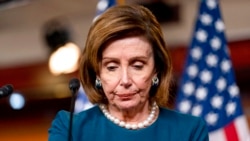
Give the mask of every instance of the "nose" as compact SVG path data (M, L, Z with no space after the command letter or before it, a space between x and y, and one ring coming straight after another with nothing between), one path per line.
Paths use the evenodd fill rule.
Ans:
M132 85L130 76L128 71L126 70L128 69L123 69L121 76L121 80L120 85L126 88Z

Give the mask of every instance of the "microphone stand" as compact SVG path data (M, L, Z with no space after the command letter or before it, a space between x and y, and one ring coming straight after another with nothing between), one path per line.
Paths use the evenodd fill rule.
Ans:
M73 117L75 106L75 104L76 94L80 86L79 80L74 78L75 79L73 79L70 81L69 86L72 96L71 100L70 113L69 124L68 137L68 141L71 141L72 131Z

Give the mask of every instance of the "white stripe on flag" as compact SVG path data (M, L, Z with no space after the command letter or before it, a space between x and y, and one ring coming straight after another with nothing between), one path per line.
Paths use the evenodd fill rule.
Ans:
M209 132L209 141L226 141L226 137L224 133L223 128L221 128L217 130L212 132Z
M238 141L250 141L250 135L249 133L247 121L245 115L244 117L243 115L238 117L232 122L234 122L235 130L236 128L237 135L239 139ZM221 128L217 130L212 132L209 132L209 141L227 141L224 130L224 128Z
M235 127L237 131L238 135L239 141L250 141L250 137L249 134L247 121L245 116L241 115L243 116L241 116L237 118L236 118L234 122L235 122Z

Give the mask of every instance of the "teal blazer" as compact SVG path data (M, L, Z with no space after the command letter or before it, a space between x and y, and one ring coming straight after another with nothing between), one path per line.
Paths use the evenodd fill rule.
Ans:
M106 118L98 106L95 106L90 109L82 112L73 116L72 135L72 141L208 141L208 132L207 127L205 123L201 118L179 113L168 109L163 108L159 108L160 112L158 118L153 124L148 127L142 129L134 130L127 129L119 126L114 123ZM49 130L49 141L67 141L68 137L69 117L69 112L63 111L59 111L55 118Z

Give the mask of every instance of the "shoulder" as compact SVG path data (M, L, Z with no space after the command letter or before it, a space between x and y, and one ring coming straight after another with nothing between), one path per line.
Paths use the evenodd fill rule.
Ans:
M92 108L88 109L76 114L74 114L73 119L74 124L76 122L77 122L81 121L85 119L91 119L91 117L96 116L98 115L98 111L100 111L98 106L93 106ZM70 115L70 113L68 111L62 110L58 112L54 120L52 121L55 122L64 122L65 124L65 121L69 121Z
M200 140L201 138L205 140L208 140L208 131L207 126L205 122L202 118L187 114L180 113L176 111L164 108L160 108L160 117L162 124L167 125L173 129L171 130L175 130L176 132L191 138ZM175 128L172 128L173 127Z
M88 109L76 114L74 114L74 119L82 118L86 116L87 114L88 116L91 115L91 113L95 113L97 110L98 108L99 110L98 106L93 106L92 108ZM54 121L56 120L60 120L64 121L65 120L69 120L70 114L70 112L63 110L62 110L58 112L55 117Z
M87 119L93 119L95 117L100 115L101 113L101 112L98 106L93 106L92 108L85 110L79 113L74 115L74 120L75 122L79 121L83 121Z
M193 116L194 115L185 114L172 110L164 108L160 108L160 112L163 117L167 117L170 120L186 123L185 122L189 121L187 122L189 123L193 123L200 122L204 124L205 124L204 120L199 117Z
M69 125L70 116L70 112L63 110L62 110L58 112L52 122L51 126L48 131L49 133L49 140L54 140L52 139L61 140L59 139L67 138ZM97 111L99 110L98 106L95 106L87 110L81 112L77 114L74 114L73 119L73 131L75 130L74 128L77 128L81 122L86 122L84 121L89 120L95 115L99 113Z

